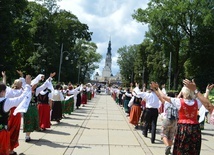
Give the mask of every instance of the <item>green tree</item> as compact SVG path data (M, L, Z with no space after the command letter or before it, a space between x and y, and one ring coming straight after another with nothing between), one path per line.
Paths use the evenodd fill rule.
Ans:
M191 1L187 0L183 1L177 0L161 0L157 1L155 0L151 0L148 4L148 8L144 9L144 10L140 8L133 13L133 18L142 23L149 24L149 31L147 34L147 36L151 41L153 45L161 45L161 52L164 52L165 60L169 61L170 51L172 54L172 68L173 88L177 90L179 79L181 79L188 74L184 67L185 63L191 58L196 57L195 52L197 51L199 35L201 37L200 29L205 26L206 27L212 25L213 21L213 2L205 0L201 1L197 0ZM204 35L202 36L208 39L208 36ZM204 45L200 44L200 46L207 46L207 44ZM186 66L187 69L191 66ZM198 66L200 64L195 64ZM207 68L203 68L203 70Z

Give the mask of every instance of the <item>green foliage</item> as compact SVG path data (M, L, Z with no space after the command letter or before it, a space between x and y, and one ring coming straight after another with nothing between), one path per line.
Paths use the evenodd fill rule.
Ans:
M149 71L149 79L156 78L163 79L163 81L167 79L166 74L167 70L163 70L161 73L160 61L165 60L165 62L169 62L170 51L172 54L171 75L174 89L177 89L182 78L190 77L194 77L198 82L198 86L203 89L209 81L213 80L213 68L209 64L213 64L213 47L214 33L213 29L214 21L214 12L213 14L214 1L200 0L196 0L192 1L186 0L182 1L178 0L152 0L148 3L148 7L144 10L140 8L135 11L133 15L132 15L134 19L143 24L149 24L149 30L146 34L146 40L150 40L151 45L147 48L150 54L148 55L146 63ZM202 79L204 75L206 76L206 80ZM212 74L209 76L207 75Z
M57 4L57 0L47 0L43 1L39 0L35 2L29 2L25 0L17 0L19 1L12 0L8 1L4 0L0 2L1 7L0 12L2 21L0 24L0 34L2 40L0 44L1 51L0 64L0 70L7 70L8 80L11 82L16 75L15 69L21 70L26 74L30 74L35 77L37 74L42 73L49 77L50 72L55 72L58 74L61 52L63 52L61 71L61 81L76 83L77 81L78 66L81 62L84 66L84 72L81 76L81 80L88 79L92 74L92 70L93 70L99 67L95 64L101 60L101 55L96 52L97 47L91 40L92 32L89 32L89 27L85 24L80 22L76 16L70 12L64 10L60 10ZM87 50L83 47L77 50L75 49L78 40L83 40L88 44L93 45L93 50ZM68 57L69 61L65 61L65 57ZM83 56L85 59L83 64L82 60Z

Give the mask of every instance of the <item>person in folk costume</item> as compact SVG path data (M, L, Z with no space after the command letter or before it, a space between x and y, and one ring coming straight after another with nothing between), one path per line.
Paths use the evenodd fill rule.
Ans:
M16 152L14 152L14 149L19 146L19 134L21 123L21 113L19 113L15 115L13 115L13 113L16 108L17 107L14 107L10 109L10 113L8 121L8 129L10 133L10 154L16 154ZM12 87L13 88L7 87L5 97L8 98L12 98L17 97L21 95L23 90L22 89L22 81L24 81L23 74L18 74L22 77L20 79L16 79L13 84ZM3 81L6 85L6 76L5 72L2 72L3 80ZM17 71L18 73L20 72L18 71Z
M65 100L64 99L64 97L61 90L62 90L62 86L59 84L58 83L55 87L55 89L52 94L52 108L51 121L55 121L59 123L62 118L62 105L61 101Z
M84 108L85 104L87 104L87 90L85 85L84 85L82 90L82 94L81 103Z
M132 93L133 95L133 96L129 102L128 106L129 106L131 110L130 111L130 120L129 122L135 126L135 129L138 129L138 125L142 110L141 109L141 104L142 98L136 94L139 92L141 92L138 86L136 84L136 86Z
M211 104L206 104L208 105L204 106L208 111L210 116L208 119L208 122L212 125L214 125L214 106L211 102ZM208 99L209 99L209 95L210 91L214 88L214 84L210 85L208 85L206 89L205 95L204 96Z
M25 134L25 142L29 142L31 141L31 137L30 136L33 131L38 131L40 130L39 123L39 117L37 105L37 95L43 90L48 87L50 82L51 82L52 77L56 74L55 73L51 73L50 76L42 85L38 87L38 84L39 82L44 80L44 76L43 74L39 74L36 78L31 81L32 89L32 97L28 108L26 112L26 113L23 114L23 131Z
M162 84L161 86L161 90L163 93L163 94L167 95L166 89L165 88L165 84ZM160 114L164 112L164 104L161 104L159 110L159 112Z
M210 108L209 106L209 110L208 108L207 110L203 104L199 110L199 121L201 130L204 130L205 119L207 114L209 113L211 114L209 115L213 117L210 117L210 118L214 117L212 115L213 110L214 106L212 104ZM214 88L214 84L210 85L209 83L206 88L206 91L204 95L208 100L209 98L209 92ZM213 123L213 122L211 118L211 123L212 125Z
M1 114L0 121L0 140L1 138L0 145L0 154L3 155L8 155L10 154L9 149L10 151L10 131L8 131L8 119L10 110L12 107L16 107L24 100L29 97L29 93L31 93L31 85L30 87L31 80L31 76L29 75L27 75L25 80L26 82L26 84L22 92L18 97L8 98L5 97L6 93L6 86L4 83L0 83L0 116ZM11 153L14 154L18 154L15 152Z
M152 88L154 82L152 81L150 84L150 86L151 92L139 92L136 94L142 98L142 100L146 100L146 108L143 115L144 115L144 121L145 125L144 123L143 133L144 137L147 137L150 126L151 124L151 143L155 143L156 131L157 122L158 114L158 109L160 104L159 103L159 99L155 93Z
M119 87L119 96L118 94L119 104L121 106L123 106L123 96L125 93L125 92L122 87Z
M86 84L87 98L89 100L91 100L91 83L87 83L89 84Z
M74 97L74 105L72 106L76 106L77 100L77 96L82 90L82 83L81 85L75 88L71 85L69 90L68 94L70 94L74 95L73 99Z
M45 131L47 129L45 128L50 128L51 123L50 122L50 112L52 108L52 102L51 97L52 99L52 93L51 93L54 89L53 90L53 86L51 82L50 81L48 87L47 87L43 90L40 92L39 92L38 96L36 93L38 105L37 106L39 114L39 126L41 131ZM56 74L54 73L53 73L54 75Z
M155 89L158 94L156 95L160 94L160 97L164 99L166 101L173 104L174 105L178 108L179 118L177 125L177 132L175 136L175 138L173 150L173 155L187 154L198 155L200 154L201 146L201 132L199 123L197 117L198 110L202 105L203 104L208 110L211 104L212 105L208 99L202 94L198 91L195 83L194 80L191 81L187 79L186 78L183 82L184 86L181 91L183 98L171 98L163 94L161 90L160 90L158 86Z
M130 110L128 106L128 104L132 97L132 91L131 93L132 88L132 84L131 87L126 89L126 91L124 95L124 109L126 114L127 112L127 116L129 116Z
M79 88L78 91L80 92L77 94L76 107L78 110L81 104L81 95L82 89ZM79 85L76 86L79 87Z

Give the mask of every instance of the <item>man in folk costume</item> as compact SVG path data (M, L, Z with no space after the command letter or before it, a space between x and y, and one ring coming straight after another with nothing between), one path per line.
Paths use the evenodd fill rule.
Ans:
M52 99L52 93L50 93L54 90L53 87L52 83L50 82L48 86L44 90L39 93L37 97L38 104L37 108L38 106L39 118L39 124L41 131L45 131L47 129L45 128L50 128L50 111L52 108L52 102L51 97Z
M24 89L21 95L17 97L11 98L7 98L5 97L6 93L6 86L4 83L0 83L0 116L1 114L0 121L0 140L1 138L0 145L0 154L3 155L9 155L10 145L10 133L8 130L8 122L9 112L12 107L17 107L24 99L29 97L29 93L31 93L31 88L30 84L31 82L31 77L32 76L28 75L26 77L26 84ZM12 154L16 154L15 152Z

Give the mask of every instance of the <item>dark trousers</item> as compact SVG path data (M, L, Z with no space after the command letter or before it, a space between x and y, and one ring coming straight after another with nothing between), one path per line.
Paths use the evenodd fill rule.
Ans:
M145 125L143 129L143 135L147 137L148 130L149 128L150 123L151 125L151 142L154 143L156 135L156 129L158 114L158 109L156 108L146 108L145 110L144 117Z

